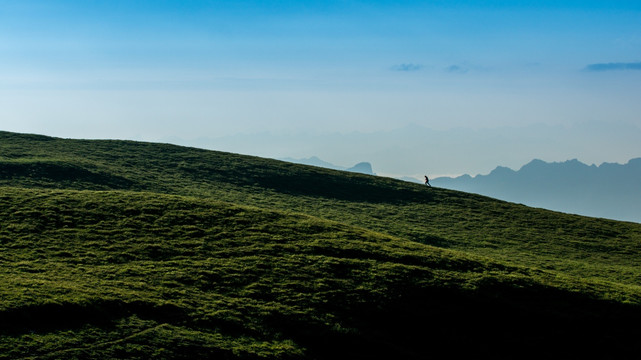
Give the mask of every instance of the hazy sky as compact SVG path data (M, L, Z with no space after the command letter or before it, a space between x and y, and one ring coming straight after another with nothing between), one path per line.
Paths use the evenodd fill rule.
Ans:
M96 0L60 1L0 0L0 130L85 138L126 138L143 140L217 138L239 134L264 133L265 149L270 149L271 135L378 133L416 125L437 131L464 129L571 127L584 123L601 123L590 136L600 136L603 126L611 123L641 129L641 1L240 1ZM297 148L261 151L260 139L251 149L235 151L266 156L305 157L315 155L336 160L340 155L330 152L311 154ZM606 134L602 155L612 161L626 161L636 149L620 151L617 135ZM436 173L473 172L476 151L470 147L469 156L455 159L457 170L435 169ZM563 160L574 156L586 162L599 161L578 149L559 153L558 159L546 149L547 160ZM381 173L397 173L387 159L372 157L360 159L372 162ZM506 165L498 152L485 162ZM522 155L527 160L540 156L534 148ZM641 140L636 151L641 157Z

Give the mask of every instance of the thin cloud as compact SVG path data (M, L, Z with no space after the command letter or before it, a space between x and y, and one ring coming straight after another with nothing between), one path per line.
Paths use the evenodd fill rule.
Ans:
M641 62L634 63L602 63L592 64L588 65L585 69L587 71L597 72L608 71L620 71L637 70L641 70Z
M418 71L422 69L424 65L409 63L406 63L402 64L396 65L392 67L392 70L396 71L409 72Z
M462 66L456 65L451 65L444 70L447 72L452 73L456 73L463 74L468 72L469 71L468 68Z

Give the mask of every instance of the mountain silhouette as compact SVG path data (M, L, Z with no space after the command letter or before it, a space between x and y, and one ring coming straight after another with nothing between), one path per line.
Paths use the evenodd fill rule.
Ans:
M562 162L549 163L538 159L533 160L516 171L502 166L497 167L487 175L478 175L474 177L465 175L454 178L444 177L434 179L432 183L436 186L479 194L532 206L570 213L628 221L641 222L641 158L630 159L628 164L604 163L599 166L585 164L575 159Z
M322 160L316 156L311 156L313 157L299 159L289 158L284 158L280 160L296 163L326 168L337 170L346 171L365 174L372 175L376 175L373 171L371 163L367 162L361 162L349 168L338 166L328 162Z
M366 174L375 175L375 174L372 169L372 165L368 162L361 162L350 168L346 169L346 171L359 173Z

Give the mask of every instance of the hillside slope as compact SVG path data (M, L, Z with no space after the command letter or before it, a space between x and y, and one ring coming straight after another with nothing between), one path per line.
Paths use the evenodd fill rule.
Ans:
M488 259L425 245L313 217L207 200L145 192L45 190L0 187L0 350L0 358L76 359L141 358L170 359L216 358L243 359L423 358L429 356L558 357L568 355L614 356L628 353L636 348L636 333L626 330L641 320L640 294L618 285L592 282L547 272L509 266Z
M239 204L304 213L314 216L364 228L420 243L469 252L516 265L548 270L598 281L614 282L635 287L641 284L641 225L557 213L449 190L426 187L392 179L330 170L247 156L170 145L123 141L71 140L41 136L0 132L0 185L40 188L58 188L100 190L110 189L144 191L218 199Z

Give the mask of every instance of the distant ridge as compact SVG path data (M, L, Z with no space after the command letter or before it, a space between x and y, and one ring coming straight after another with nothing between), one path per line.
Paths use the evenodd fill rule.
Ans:
M361 162L349 168L338 166L328 162L322 160L315 156L311 156L313 157L299 159L289 158L284 158L280 160L301 164L315 166L331 169L365 174L372 175L377 175L373 171L371 163L367 162Z
M375 175L375 173L373 172L371 164L367 162L361 162L350 168L345 171L360 173L365 174Z
M290 162L300 164L315 166L332 169L339 170L346 170L346 168L338 166L328 162L322 160L316 156L311 156L313 157L299 159L291 158L290 157L281 159L281 160Z
M433 184L440 187L480 194L527 205L570 213L628 221L641 222L641 158L630 159L628 164L604 163L599 166L585 164L575 159L562 162L549 163L538 159L533 160L516 171L500 165L487 175L478 175L474 177L465 175L454 178L444 177L434 179Z

